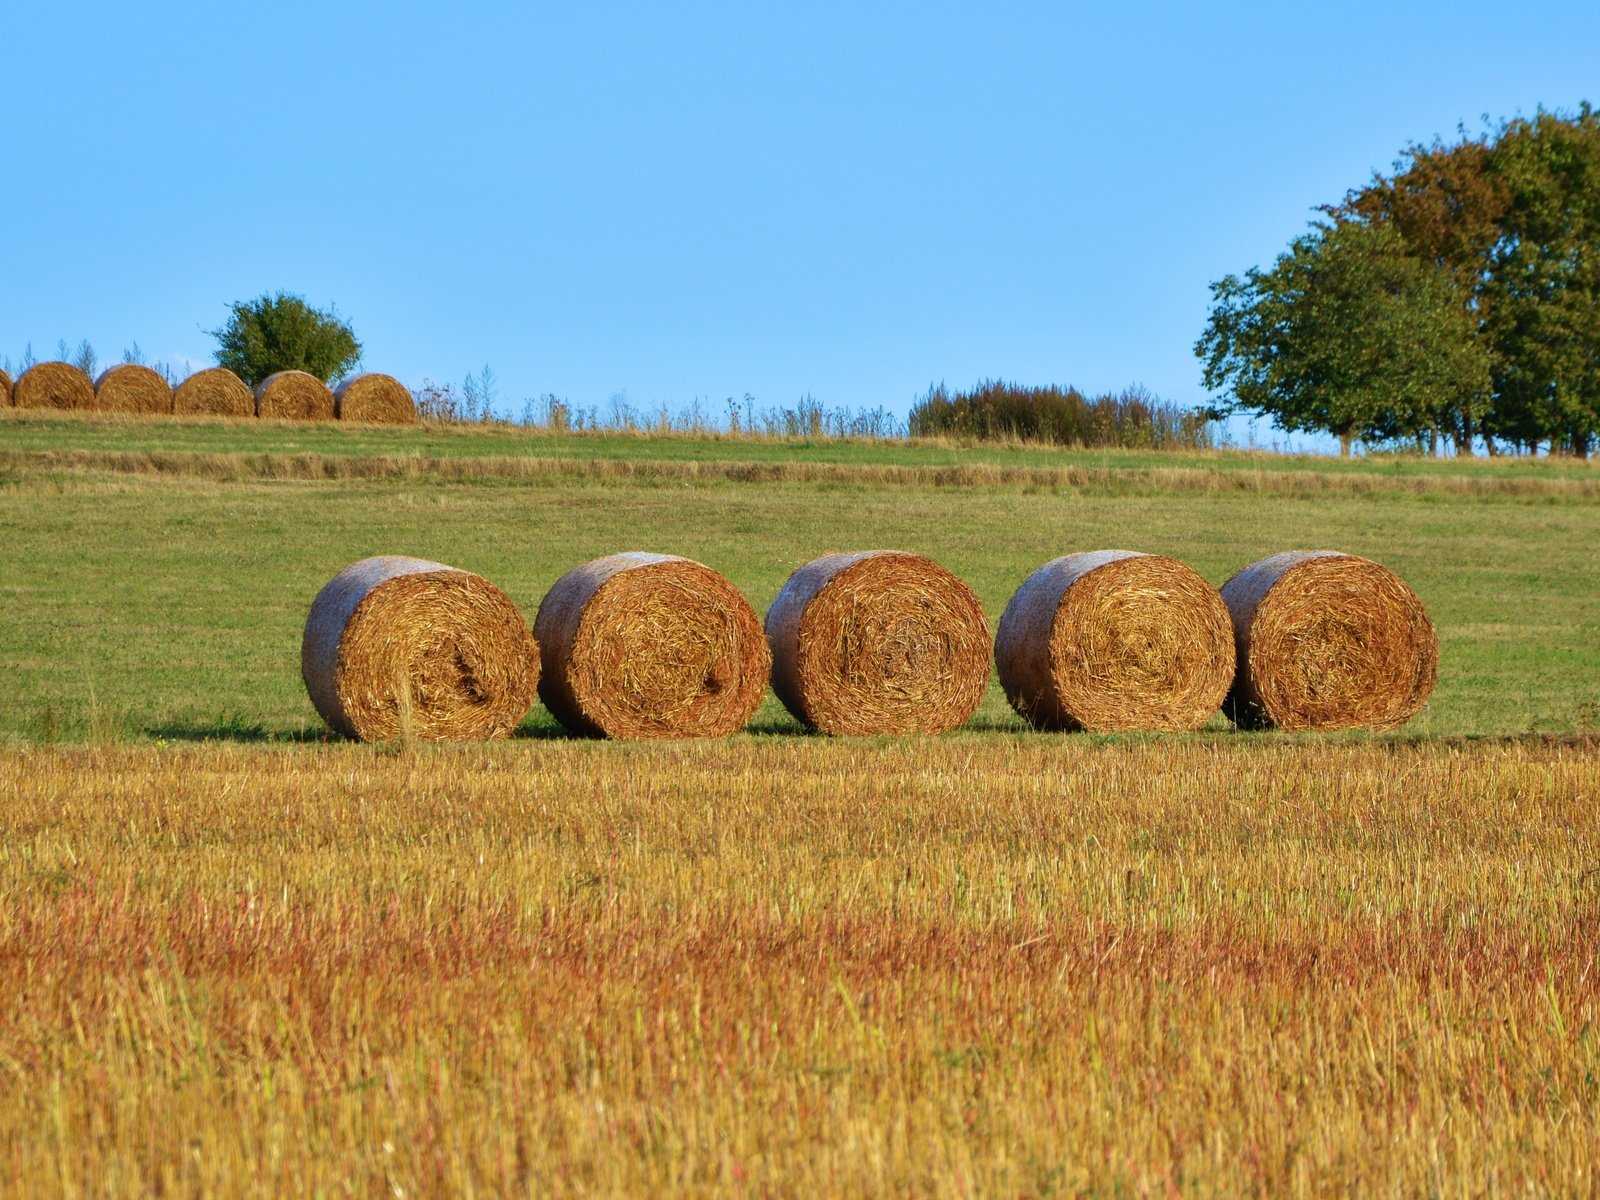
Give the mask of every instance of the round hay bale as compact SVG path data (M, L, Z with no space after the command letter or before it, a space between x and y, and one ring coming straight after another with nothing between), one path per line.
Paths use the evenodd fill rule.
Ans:
M1237 671L1224 711L1242 728L1329 730L1358 727L1389 729L1405 723L1423 707L1437 679L1438 644L1434 629L1417 595L1393 573L1370 560L1332 550L1281 552L1246 567L1222 585L1221 594L1231 616L1237 651Z
M85 410L94 408L94 387L86 373L72 364L56 361L39 363L24 371L13 386L12 393L15 406L21 408L48 408L66 410Z
M12 397L12 379L6 371L0 369L0 407L10 406L13 402Z
M258 417L294 420L332 420L335 414L335 400L333 394L321 380L304 371L288 370L275 373L262 380L255 390L255 406Z
M773 652L773 689L791 713L810 728L826 733L854 735L944 732L965 722L977 708L987 684L991 642L986 619L973 592L959 579L926 557L893 551L824 554L792 573L766 615L766 633Z
M672 555L626 552L599 558L566 572L543 599L534 626L544 660L539 692L547 708L572 732L613 738L718 737L741 730L760 703L770 674L770 656L756 615L742 595L720 574L698 562Z
M533 703L540 669L538 648L521 613L503 592L480 576L431 561L399 556L365 558L343 570L318 593L307 618L302 643L302 675L312 702L327 723L341 734L368 742L407 734L427 740L466 740L505 736L518 725Z
M125 363L113 366L104 371L95 382L95 406L98 410L137 413L171 413L173 409L173 390L163 377L147 366Z
M417 421L415 402L409 389L392 376L380 373L366 373L346 381L335 391L335 410L337 419L375 423L409 424Z
M255 398L250 388L232 371L220 366L202 370L188 377L175 389L173 411L181 415L213 415L239 417L253 417L255 413Z
M1218 710L1233 681L1235 652L1229 613L1216 589L1183 563L1168 557L1123 550L1108 550L1063 555L1036 569L1015 593L1000 620L994 655L1002 685L1014 709L1037 728L1055 730L1185 730L1200 727Z

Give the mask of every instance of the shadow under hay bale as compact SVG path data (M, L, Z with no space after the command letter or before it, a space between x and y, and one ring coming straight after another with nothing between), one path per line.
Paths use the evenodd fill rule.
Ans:
M773 658L773 689L791 713L810 728L829 734L855 735L944 732L965 722L975 711L987 684L992 641L984 615L971 588L939 565L919 555L893 551L824 554L793 573L767 613L765 627Z
M434 562L401 556L383 556L362 560L344 569L319 592L308 615L302 642L302 675L312 702L329 726L349 737L371 741L407 736L430 740L463 740L501 737L512 731L527 713L536 695L540 667L538 647L521 613L502 591L478 575Z
M712 737L728 735L744 727L761 701L770 673L770 656L756 615L742 595L720 574L698 562L672 555L626 552L599 558L567 572L542 599L534 629L544 659L539 694L556 719L574 733L615 738Z
M111 367L104 371L95 382L95 408L101 411L153 414L171 414L174 405L173 390L164 378L149 367L137 364L123 363Z
M304 371L288 370L275 373L262 380L255 392L256 413L259 417L292 420L333 420L335 413L335 400L333 394L321 380Z
M94 387L88 376L80 368L65 362L53 361L36 364L22 373L13 386L12 392L14 405L20 408L74 410L88 410L94 407Z
M174 392L173 412L180 415L211 415L241 417L253 417L255 413L255 398L250 388L231 371L225 368L216 367L199 371L181 382Z
M1053 730L1185 730L1200 727L1218 710L1233 681L1235 650L1229 613L1216 589L1186 565L1170 557L1118 550L1066 554L1036 569L1015 593L1000 620L994 655L1002 687L1015 710L1037 728Z
M408 388L392 376L380 373L366 373L346 381L335 391L335 415L338 420L374 423L411 424L417 422L417 413L413 396Z
M1224 709L1240 728L1278 728L1287 730L1390 729L1402 725L1423 707L1437 679L1438 638L1419 598L1400 578L1378 564L1358 556L1325 550L1282 552L1249 565L1226 582L1220 592L1231 614L1237 649L1236 678Z

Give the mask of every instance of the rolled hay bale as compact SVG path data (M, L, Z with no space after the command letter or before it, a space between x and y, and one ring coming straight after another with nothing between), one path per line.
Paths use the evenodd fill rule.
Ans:
M161 375L146 366L125 363L113 366L104 371L95 382L95 408L104 411L139 413L171 413L173 409L173 389Z
M770 657L757 617L744 597L720 574L698 562L672 555L627 551L596 559L565 573L542 601L534 624L543 655L540 698L568 730L586 735L616 738L718 737L744 727L761 701L770 675Z
M333 394L323 382L307 372L296 370L287 370L272 374L258 384L255 391L255 406L258 417L294 420L333 420L335 413L335 400Z
M478 575L435 562L398 555L364 559L347 567L322 588L311 606L302 640L302 675L312 702L325 721L338 732L367 742L408 734L426 740L470 740L504 736L518 725L535 700L540 668L538 647L521 613L502 591Z
M1234 679L1235 651L1229 612L1216 589L1183 563L1168 557L1123 550L1105 550L1060 556L1035 570L1012 597L999 623L994 655L1002 685L1014 709L1037 728L1055 730L1185 730L1199 727L1217 712Z
M220 367L200 370L181 382L174 392L173 412L182 415L214 415L252 418L255 414L255 398L250 388L230 370Z
M392 376L380 373L366 373L346 381L335 391L335 414L337 419L375 423L409 424L417 421L416 407L410 390Z
M1375 562L1335 550L1280 552L1244 568L1225 583L1220 592L1230 612L1237 649L1236 677L1224 709L1240 728L1277 728L1289 730L1388 729L1402 725L1422 708L1437 681L1438 637L1418 597L1401 579Z
M95 396L93 384L83 370L69 363L54 361L39 363L24 371L12 387L13 404L20 408L47 408L67 410L85 410L93 408Z
M965 722L975 710L987 685L991 645L989 629L976 597L962 581L926 557L894 550L825 554L793 572L766 615L765 631L773 654L773 688L788 710L808 727L829 734L854 735L944 732Z
M13 402L12 397L12 379L4 370L0 370L0 407L10 406Z

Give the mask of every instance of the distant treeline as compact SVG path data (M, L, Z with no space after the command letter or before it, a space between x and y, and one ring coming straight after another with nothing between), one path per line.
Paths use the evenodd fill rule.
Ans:
M1072 386L1030 386L998 380L986 380L966 392L952 392L942 384L933 387L911 408L908 424L911 437L949 437L1040 442L1066 446L1171 449L1210 448L1213 444L1212 427L1204 413L1167 402L1136 385L1115 393L1088 396Z

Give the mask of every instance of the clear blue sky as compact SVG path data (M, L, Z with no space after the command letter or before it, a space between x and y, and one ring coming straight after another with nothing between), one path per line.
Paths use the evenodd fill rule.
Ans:
M487 361L499 375L503 408L547 390L602 408L616 391L644 409L751 392L763 403L789 403L808 391L827 404L904 408L932 379L962 386L989 375L1111 389L1136 380L1180 402L1203 398L1191 347L1205 319L1209 280L1271 259L1323 203L1388 165L1402 144L1494 116L1600 98L1600 5L1302 5L818 4L391 3L149 4L7 0L0 10L6 79L0 109L8 181L0 194L0 354L88 337L107 360L135 339L150 357L208 362L227 301L282 287L341 308L365 343L367 368L454 380Z

